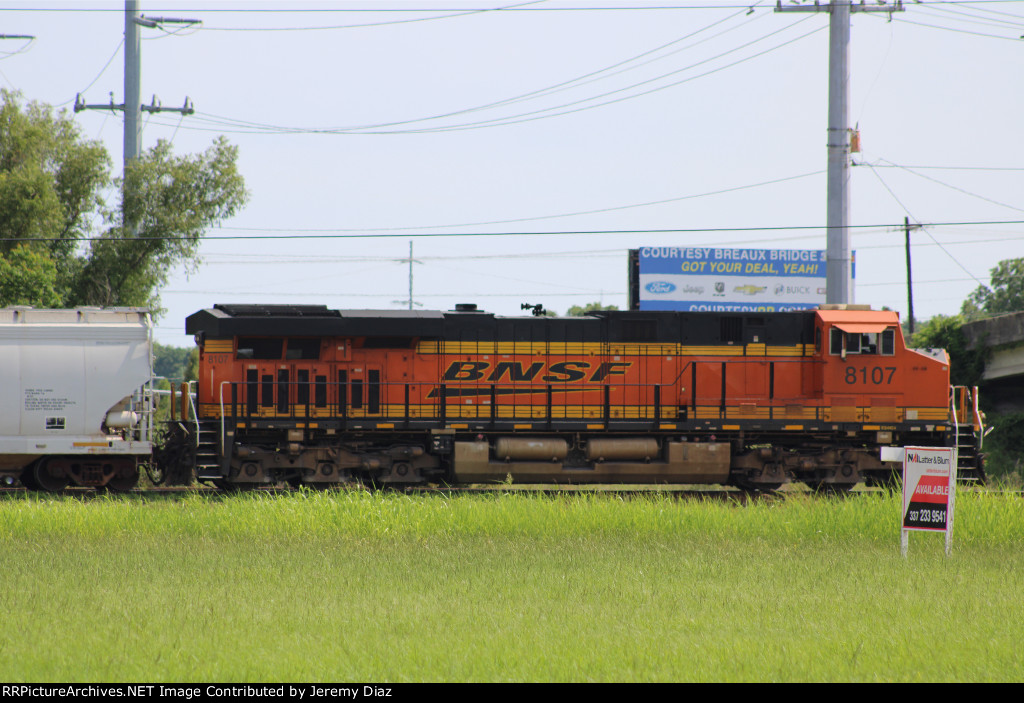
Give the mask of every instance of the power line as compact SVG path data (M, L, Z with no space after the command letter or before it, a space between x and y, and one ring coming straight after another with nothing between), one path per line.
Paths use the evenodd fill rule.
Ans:
M222 229L274 232L278 231L301 232L379 232L437 229L464 227L472 227L505 224L599 214L635 208L652 206L729 193L821 175L825 171L817 171L750 184L700 193L641 203L550 215L536 216L477 222L407 227L337 229L266 228L244 228L226 227Z
M922 230L958 267L980 284L984 284L968 269L932 235L928 227L920 223L912 214L909 210L875 170L872 168L872 173L876 176L883 186L904 210L910 218L914 218L917 228Z
M917 173L910 168L888 162L893 166L906 171L918 177L932 182L981 200L996 205L1020 212L1024 212L1024 209L1013 205L1007 204L947 183L926 175Z
M805 18L714 56L658 76L607 92L554 106L507 116L453 125L404 129L383 129L390 124L407 124L436 118L430 117L400 122L375 125L335 128L306 128L266 125L210 115L206 116L200 115L201 121L210 124L239 128L215 130L189 126L185 128L197 131L215 131L223 133L254 134L304 134L367 135L441 133L510 125L557 117L606 106L648 95L715 74L790 45L824 29L820 27L781 43L719 67L663 85L591 105L582 105L644 86L705 64L751 46L794 27L811 18ZM473 110L465 110L451 114L460 114Z
M473 107L440 114L400 121L328 129L322 131L330 131L336 129L340 131L374 129L380 129L451 117L550 95L630 70L654 61L662 59L743 26L744 22L688 46L639 64L633 65L609 75L601 75L628 65L702 33L743 13L735 13L712 23L667 43L611 65L565 81L516 96ZM229 126L238 126L260 128L277 131L288 131L301 128L290 128L221 116L208 114L209 122Z
M422 232L382 233L347 233L234 235L161 236L124 238L124 241L163 241L202 240L208 241L275 240L328 240L365 239L461 237L550 236L583 235L592 236L626 234L672 234L738 232L767 232L813 230L826 230L828 225L789 225L783 226L680 228L585 230L483 232L450 232L430 233ZM1024 220L985 220L981 221L956 221L921 223L921 227L999 225L1024 224ZM90 241L96 238L85 236L67 237L2 237L0 242L27 242ZM875 229L903 227L901 223L846 225L850 228Z
M916 165L910 166L904 165L900 165L890 162L884 163L853 162L852 166L867 166L873 168L891 168L923 170L936 170L989 171L996 172L1000 171L1019 172L1024 171L1024 167L989 167L967 166L926 166Z
M218 252L204 254L203 266L280 266L284 264L317 264L326 265L346 264L361 265L374 262L387 262L395 264L406 264L408 258L364 256L339 257L325 256L285 256L266 254L241 254ZM627 251L626 247L604 250L582 250L570 252L541 252L471 255L417 256L417 261L427 262L456 260L460 261L528 259L588 259L621 257ZM972 245L1024 241L1024 234L1015 234L1011 236L991 238L943 241L941 246ZM904 246L898 243L872 245L858 244L857 251L897 248ZM758 239L715 243L715 248L724 248L742 244L757 243ZM916 245L920 247L938 247L936 242L927 242ZM240 261L241 256L248 256L258 260ZM773 239L773 243L790 239ZM878 231L893 232L892 228ZM873 234L859 231L858 235ZM222 255L225 260L216 260Z
M905 18L893 18L893 21L905 24L913 25L928 28L976 36L980 37L997 39L1009 41L1019 42L1021 38L986 33L952 27L931 24L912 20Z
M298 7L276 8L246 8L242 11L236 7L222 8L200 6L191 9L174 6L174 11L187 12L265 14L323 14L346 13L426 13L449 12L486 12L490 11L513 12L560 12L647 11L707 10L720 9L748 9L751 2L728 4L623 5L591 6L546 6L472 7L398 7L302 8ZM71 12L94 13L110 12L121 13L121 9L110 7L101 8L28 6L0 8L0 12ZM997 5L1020 4L1023 0L914 0L915 5L935 6L944 5Z
M545 0L534 0L532 1L509 6L481 9L472 9L431 17L421 17L409 19L393 20L358 24L292 27L202 27L208 31L229 31L240 32L261 31L265 32L294 31L314 31L364 28L413 23L455 18L484 13L506 11L523 8L523 6L537 4ZM448 12L448 10L439 10L436 12Z

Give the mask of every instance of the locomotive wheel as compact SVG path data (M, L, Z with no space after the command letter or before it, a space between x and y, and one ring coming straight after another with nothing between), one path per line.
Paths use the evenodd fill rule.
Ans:
M293 488L300 489L304 487L309 490L314 491L322 491L329 490L342 484L331 482L304 482L300 480L298 481L288 481L289 485Z
M735 479L732 485L748 493L773 493L779 490L783 484L782 482L774 483L769 483L753 482L745 480Z
M55 475L48 470L48 462L41 460L34 463L26 469L31 484L30 488L34 490L39 490L47 492L57 492L63 489L67 486L68 480L66 476L62 473ZM25 483L25 479L23 475L23 483Z
M855 484L843 483L829 483L822 481L815 481L809 480L804 482L812 492L825 495L844 495L852 490Z
M223 478L212 480L213 485L218 489L225 492L239 492L256 490L266 484L258 484L246 482L234 482Z

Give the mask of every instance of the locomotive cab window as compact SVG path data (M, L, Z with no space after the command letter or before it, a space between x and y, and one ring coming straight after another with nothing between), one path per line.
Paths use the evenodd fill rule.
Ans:
M243 359L266 360L276 360L281 358L283 346L283 339L279 338L253 338L239 337L237 343L237 348L236 359Z
M834 326L830 331L830 354L835 355L858 354L865 354L891 356L895 354L895 328L889 328L878 331L867 332L857 331L846 331Z

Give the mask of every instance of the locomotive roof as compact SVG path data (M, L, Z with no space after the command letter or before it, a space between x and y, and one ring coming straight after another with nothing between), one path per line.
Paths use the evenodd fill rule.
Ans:
M278 336L395 337L437 339L476 339L584 342L654 342L795 344L813 341L814 310L779 313L732 313L645 311L600 311L581 316L564 317L504 316L472 309L449 311L371 310L334 310L321 305L216 305L188 316L185 332L220 339L242 336Z

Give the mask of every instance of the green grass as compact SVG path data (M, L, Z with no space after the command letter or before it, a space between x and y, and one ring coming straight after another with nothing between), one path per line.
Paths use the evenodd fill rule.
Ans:
M397 495L353 491L281 495L55 498L24 496L0 501L0 547L4 574L0 594L0 668L8 681L811 681L1023 681L1024 501L1019 495L962 492L958 497L953 555L945 558L940 535L912 534L909 558L899 556L899 497L875 492L832 501L800 495L743 504L713 500L680 500L659 494L625 499L612 495Z

